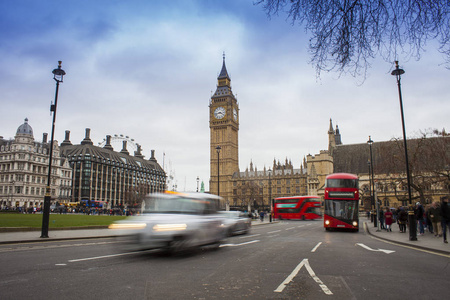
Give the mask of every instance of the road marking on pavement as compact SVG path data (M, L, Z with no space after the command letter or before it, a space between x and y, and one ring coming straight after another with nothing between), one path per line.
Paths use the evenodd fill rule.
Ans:
M287 228L284 230L291 230L296 228L294 227L289 227L291 228Z
M255 240L251 241L238 244L223 244L219 246L221 247L233 247L245 245L254 243L259 242L261 241L259 240Z
M268 232L268 234L276 233L277 232L281 232L281 230L276 230L274 231Z
M54 264L57 266L66 266L68 264Z
M304 265L310 275L319 285L325 294L330 295L334 294L328 289L328 288L316 275L312 269L309 263L308 259L304 258L302 261L284 281L278 287L274 292L282 292L284 289L293 279L298 273Z
M319 242L311 251L311 252L315 252L317 249L322 243L323 242Z
M374 250L376 249L371 249L371 248L361 243L356 243L356 245L360 246L368 250L376 252L383 252L387 254L393 253L396 251L390 250L380 249Z
M306 226L304 225L299 225L301 226L296 226L299 228Z
M246 238L253 237L261 235L262 234L254 234L252 235L248 235L240 237L238 238L242 239Z
M107 258L121 256L133 254L139 253L143 253L139 251L135 251L137 252L131 252L115 254L109 255L101 256L86 258L76 259L72 260L68 260L68 262L76 262L92 260Z

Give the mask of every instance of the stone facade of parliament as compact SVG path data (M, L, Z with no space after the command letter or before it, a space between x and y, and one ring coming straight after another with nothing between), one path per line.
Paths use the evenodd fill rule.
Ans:
M334 129L331 118L328 131L328 150L322 150L317 154L304 157L301 165L296 169L287 157L283 163L275 160L270 168L259 169L250 162L250 166L242 173L239 169L238 143L239 121L239 104L231 89L231 80L227 71L224 57L222 68L218 78L217 88L210 101L209 108L210 118L210 193L218 194L224 199L222 204L223 208L229 207L233 209L269 209L270 199L281 197L300 195L317 195L323 197L325 178L329 174L341 172L356 174L360 180L361 209L369 210L371 206L369 187L369 173L370 149L367 143L344 145L341 140L341 136L338 126ZM413 202L431 203L450 193L450 136L444 132L433 136L408 140L408 146ZM381 206L397 207L401 205L408 205L404 150L402 140L393 140L389 141L373 142L372 147L373 167L377 198Z

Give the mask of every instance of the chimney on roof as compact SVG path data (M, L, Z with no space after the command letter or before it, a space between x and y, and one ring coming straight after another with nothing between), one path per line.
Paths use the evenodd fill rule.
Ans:
M47 143L47 139L48 133L43 133L43 143Z
M102 148L113 151L114 150L111 144L111 135L107 135L106 138L106 143L104 147Z
M139 158L144 159L144 155L142 155L141 150L141 145L137 144L137 151L134 152L134 156Z
M81 145L83 145L88 144L93 145L93 143L90 138L90 128L86 128L85 138L84 139L81 143Z
M71 131L67 130L65 132L65 139L61 144L61 146L73 145L72 144L70 141L70 132Z
M121 151L119 152L121 153L129 155L129 152L127 150L127 141L125 141L127 140L123 141L123 147Z
M158 162L157 161L155 157L155 150L151 150L151 156L149 160L154 162Z

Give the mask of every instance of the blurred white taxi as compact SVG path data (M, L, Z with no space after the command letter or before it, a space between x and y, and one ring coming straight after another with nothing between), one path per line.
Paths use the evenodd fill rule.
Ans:
M144 200L143 214L113 223L109 227L119 238L121 246L127 250L145 250L158 248L172 252L176 252L193 248L205 245L210 245L219 246L221 241L225 236L223 225L223 217L218 211L220 197L213 195L201 193L167 193L150 194Z

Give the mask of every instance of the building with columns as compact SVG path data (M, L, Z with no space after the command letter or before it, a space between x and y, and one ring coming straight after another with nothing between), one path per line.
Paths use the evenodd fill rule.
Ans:
M26 210L43 207L43 202L48 179L49 151L50 144L47 140L47 133L43 134L42 142L36 141L33 134L33 130L26 118L24 123L18 127L14 139L8 140L0 136L0 205L2 209L15 209L20 208ZM56 140L53 144L53 157L50 187L51 191L52 202L67 203L71 200L72 174L72 170L69 163L65 157L61 156L60 148Z
M61 155L67 159L73 169L72 202L102 203L103 207L109 208L120 207L139 207L144 196L149 193L166 191L165 185L166 175L164 171L158 163L154 155L154 150L151 151L152 155L149 159L145 159L141 152L141 148L139 144L133 156L127 151L127 141L123 141L121 152L115 152L111 143L111 135L106 136L106 143L103 147L95 146L90 138L90 129L87 127L84 139L77 145L73 145L70 140L70 131L66 131L65 139L61 144Z

